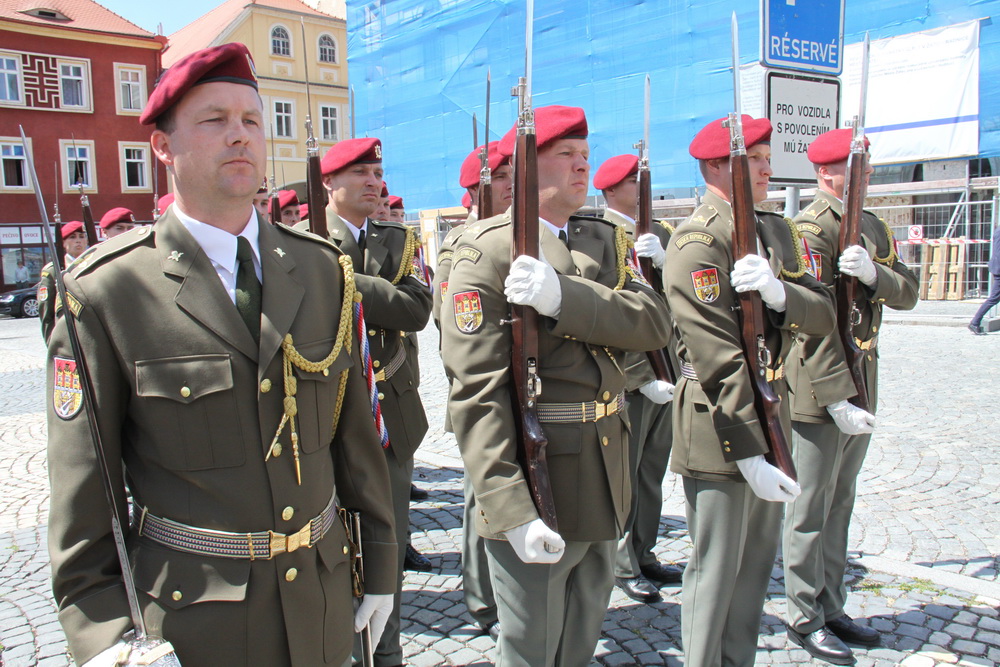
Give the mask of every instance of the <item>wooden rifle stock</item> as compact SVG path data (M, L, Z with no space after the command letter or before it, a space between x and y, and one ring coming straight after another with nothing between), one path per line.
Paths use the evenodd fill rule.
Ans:
M280 208L280 202L278 194L276 190L273 190L269 198L269 219L271 224L279 224L282 220Z
M88 198L84 191L84 187L82 183L77 183L80 191L81 202L83 221L89 247L97 245L99 241L94 220Z
M512 405L517 426L518 457L527 474L531 494L540 518L553 531L558 532L554 500L548 470L546 453L547 441L537 414L537 399L541 391L541 382L538 376L538 314L532 307L511 304L512 344ZM512 259L522 255L539 258L538 184L536 137L532 126L526 133L519 124L514 156L514 205L512 209Z
M838 332L843 344L847 366L858 395L850 400L851 404L871 413L868 397L867 381L864 369L864 353L855 341L854 327L860 323L861 315L856 303L858 281L856 277L840 273L836 280L837 326ZM867 163L867 156L862 145L860 152L855 152L853 145L849 159L847 188L844 199L844 206L839 235L839 248L841 253L849 246L861 244L861 224L866 193L865 178Z
M783 429L780 418L780 399L766 380L766 371L771 361L771 354L766 346L764 305L759 292L750 290L738 294L741 341L751 378L755 409L770 451L765 458L795 481L797 477L786 434ZM757 225L750 179L748 159L740 135L740 150L733 149L730 156L732 180L733 238L733 254L735 260L757 253ZM730 123L736 123L735 114L730 114Z
M638 213L636 221L636 237L651 233L652 225L652 209L651 178L649 168L640 168L638 174ZM647 357L657 380L669 382L676 385L676 378L663 347L646 352ZM652 259L647 257L638 257L639 266L643 275L660 298L664 295L662 277L652 264Z
M322 181L322 173L320 159L317 153L308 156L307 187L307 196L309 219L309 228L311 232L325 239L328 235L325 212L327 200L327 194Z

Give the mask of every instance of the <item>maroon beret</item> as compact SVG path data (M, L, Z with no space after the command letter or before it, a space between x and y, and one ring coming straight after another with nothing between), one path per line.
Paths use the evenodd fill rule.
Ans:
M388 193L387 183L383 180L382 186L382 190L380 194L380 198L385 198L389 197L389 191Z
M398 196L389 196L389 209L404 209L403 198Z
M563 138L582 139L588 137L588 126L583 108L554 105L536 108L534 114L536 138L536 145L539 150L552 141ZM516 124L500 139L499 152L505 156L513 155L516 138L517 128Z
M308 203L303 203L299 205L300 219L304 220L309 218Z
M176 104L195 85L212 82L227 82L248 85L256 90L258 86L253 59L247 47L240 43L229 43L223 45L199 50L181 59L161 75L140 117L140 123L144 125L154 124L157 118Z
M634 154L624 154L610 158L603 163L595 174L593 182L595 189L602 190L616 186L627 177L638 172L638 156Z
M846 160L850 153L853 129L849 128L842 128L826 132L818 136L809 146L807 152L808 159L815 165L826 165ZM869 148L870 142L866 135L864 141L865 149Z
M80 221L70 221L62 224L61 232L61 236L64 240L74 233L83 231L83 223Z
M695 136L689 147L689 152L692 157L700 160L719 159L728 158L730 154L730 133L728 127L724 127L723 123L728 118L720 118L709 123ZM755 119L746 114L742 114L742 121L745 144L748 149L759 143L769 142L772 131L772 126L769 120L765 118Z
M481 145L470 153L465 159L462 164L460 174L460 185L465 188L471 187L479 183L481 166L480 155ZM506 155L502 155L499 150L500 141L493 141L488 143L487 152L488 164L491 172L509 162L510 157Z
M172 193L168 193L158 198L157 206L161 212L166 210L166 209L174 200L174 196Z
M278 203L279 211L288 206L294 205L299 206L296 190L280 190L278 193Z
M468 210L471 210L472 202L471 196L467 190L463 195L461 205Z
M356 163L380 163L382 159L382 149L380 140L376 138L359 138L342 140L329 149L321 161L321 167L323 175L331 174Z
M106 229L120 222L131 223L135 223L135 218L132 211L123 207L117 207L108 211L101 219L99 224L102 229Z

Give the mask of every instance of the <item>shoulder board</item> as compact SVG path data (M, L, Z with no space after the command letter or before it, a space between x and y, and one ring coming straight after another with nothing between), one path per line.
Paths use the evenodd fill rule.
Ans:
M699 230L685 231L682 227L682 231L678 234L675 234L671 239L676 247L680 249L691 243L699 243L707 246L711 246L715 240L715 236L706 230Z
M466 231L466 234L470 234L473 238L478 239L485 233L490 230L499 228L510 224L511 220L510 216L506 214L501 214L471 224Z
M298 238L308 240L322 245L335 251L339 256L345 253L336 245L330 241L310 232L306 229L299 229L281 224L273 225L273 228Z
M153 234L151 226L141 226L102 242L90 248L69 266L67 270L74 278L78 277L137 246L152 242Z
M368 223L375 226L383 228L392 228L399 229L406 231L410 229L408 226L398 222L392 221L380 221L369 218Z
M718 211L710 204L703 204L696 209L687 221L698 224L706 225L714 218L719 215Z
M829 208L829 202L821 199L816 199L803 211L800 213L800 217L816 219L816 218Z

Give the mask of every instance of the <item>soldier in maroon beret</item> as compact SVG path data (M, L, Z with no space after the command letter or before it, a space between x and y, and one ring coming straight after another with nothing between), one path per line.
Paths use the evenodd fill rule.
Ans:
M160 197L159 197L157 205L161 215L165 212L168 207L173 203L174 199L174 195L172 193L168 193Z
M402 197L392 195L388 198L389 214L390 221L401 223L405 222L405 209Z
M538 183L538 204L541 259L512 255L511 211L468 224L455 247L446 296L441 307L442 357L452 382L448 410L477 506L467 527L483 537L499 620L498 665L590 665L612 590L615 545L631 505L624 391L624 350L646 350L666 344L669 323L659 297L637 275L629 262L625 231L602 219L575 215L587 198L590 171L587 116L580 107L550 106L534 110ZM548 474L557 517L558 533L539 519L524 471L518 461L510 373L511 328L509 324L511 303L533 308L539 314L537 366L543 393L537 408L547 440ZM516 128L500 140L499 153L508 157L514 150Z
M707 188L701 203L671 237L663 266L667 299L679 338L676 348L682 371L674 397L674 434L670 468L682 477L693 550L682 579L682 636L686 665L700 667L727 665L753 666L761 614L778 545L783 506L799 494L799 485L763 458L769 448L754 407L752 377L742 345L737 293L757 290L766 309L764 346L770 360L766 378L781 403L781 424L790 438L785 362L795 333L827 334L834 325L831 293L806 272L801 242L790 221L777 214L756 210L758 251L734 262L732 194L729 129L721 118L706 125L691 142L688 152L697 159ZM766 198L770 175L770 121L742 116L752 200L758 205Z
M100 222L100 226L107 238L112 238L130 230L135 226L135 218L133 212L129 209L122 207L118 207L110 210L103 216Z
M256 664L283 667L341 665L349 658L354 631L370 624L373 637L379 637L396 588L397 558L387 471L373 419L360 342L343 339L343 331L356 332L352 275L341 253L322 240L281 225L263 224L251 203L263 180L265 160L264 116L250 53L243 44L227 44L194 52L163 73L140 119L152 126L152 150L170 172L176 199L155 222L106 242L65 272L68 303L89 361L111 486L122 520L126 520L126 489L132 493L136 523L126 533L130 570L147 630L169 641L185 667ZM48 462L52 477L49 544L59 616L76 663L96 667L119 665L123 634L132 627L130 609L84 407L72 394L78 373L64 317L57 317L49 346L50 393ZM355 612L345 530L337 514L339 504L361 510L366 596ZM128 285L131 298L121 298L121 285Z
M289 226L293 226L302 220L296 190L281 190L278 194L278 202L279 218L282 223Z
M269 192L266 183L260 187L254 197L253 204L263 220L269 219Z
M877 346L884 305L899 310L913 309L918 299L918 279L899 259L889 227L868 210L862 212L862 244L840 248L840 231L853 130L846 128L822 133L810 144L807 154L815 169L818 188L813 202L795 217L795 223L809 250L810 272L835 291L837 273L856 277L859 282L854 306L860 317L852 332L862 352L869 412L849 402L858 394L848 368L843 343L837 330L825 336L800 336L786 363L799 371L789 377L793 433L791 446L803 494L786 508L783 545L788 637L814 656L835 664L853 664L854 658L848 643L872 646L880 643L878 630L855 622L845 613L846 593L843 577L847 563L848 533L856 492L856 483L875 425L878 355L870 352ZM865 179L874 171L869 164Z
M501 154L499 150L500 141L492 141L487 144L487 153L488 165L491 172L491 182L494 211L504 211L509 207L512 195L512 188L510 156ZM465 188L472 201L472 211L466 223L474 221L478 218L478 212L476 208L478 201L478 191L480 183L481 161L480 154L483 146L478 146L463 161L460 172L460 186Z

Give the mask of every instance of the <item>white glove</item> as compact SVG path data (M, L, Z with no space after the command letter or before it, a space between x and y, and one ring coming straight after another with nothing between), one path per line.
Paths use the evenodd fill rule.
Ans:
M845 434L854 435L873 432L876 420L874 415L850 403L846 400L842 400L825 407L840 430Z
M867 251L862 247L858 245L853 245L845 249L838 260L838 265L840 272L847 275L856 277L863 283L868 286L874 285L877 279L877 274L875 266Z
M124 655L128 655L128 645L123 641L119 641L118 643L106 649L86 662L82 667L113 667L119 664L119 658Z
M366 626L370 626L372 643L373 646L377 645L381 637L393 607L393 594L376 594L366 593L360 605L355 613L354 622L354 633L360 633Z
M775 312L785 312L786 300L785 290L782 282L775 277L767 261L763 258L757 255L750 254L736 261L730 276L732 286L737 292L758 291L765 304Z
M651 401L658 404L665 404L673 399L675 386L666 381L654 380L640 387L639 391Z
M735 461L740 471L755 494L763 500L777 502L791 502L801 494L801 489L798 483L793 480L780 470L767 462L761 454L750 458Z
M535 519L527 523L509 530L503 533L520 559L525 563L537 563L550 564L558 562L564 553L565 547L565 542L558 533L554 532L540 519Z
M555 270L548 264L540 260L523 255L518 257L512 262L509 274L505 281L505 294L509 303L529 306L535 309L540 315L557 318L561 310L561 286Z
M635 242L635 249L637 256L649 258L652 260L652 264L658 269L662 269L664 264L665 251L658 237L651 233L647 233L640 236Z

